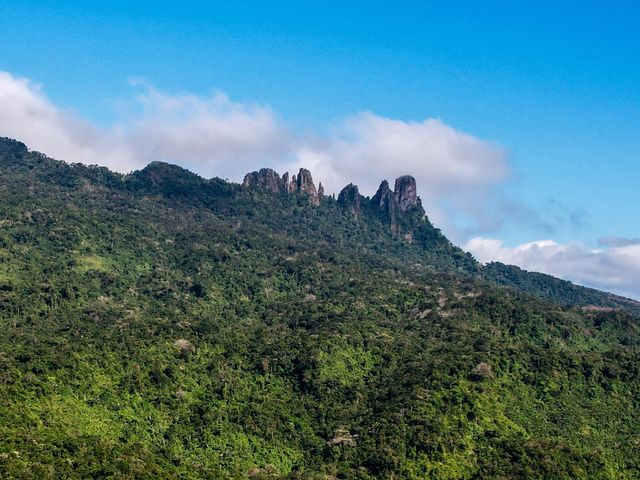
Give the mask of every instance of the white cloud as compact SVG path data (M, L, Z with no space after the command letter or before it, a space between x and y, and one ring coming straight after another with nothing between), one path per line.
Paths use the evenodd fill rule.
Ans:
M514 247L506 247L501 240L477 237L470 240L464 245L464 249L469 251L481 262L499 261L503 263L516 265L527 270L546 273L584 285L611 291L636 298L640 298L640 242L602 249L591 249L579 244L560 244L550 240L533 241Z
M287 130L269 108L233 102L224 94L216 93L206 98L193 95L169 95L143 83L136 83L143 90L134 100L126 103L131 113L121 122L109 128L102 128L54 105L47 97L40 86L5 72L0 72L0 135L17 138L32 148L53 157L73 162L104 165L123 172L142 167L154 159L179 163L205 175L228 176L235 179L240 171L257 167L289 154L291 141Z
M160 91L149 85L145 85L145 91L136 98L142 107L143 114L130 125L129 144L137 156L147 159L171 161L192 167L196 171L207 176L218 176L236 179L251 169L261 167L268 163L281 161L288 156L292 139L286 127L268 107L249 105L231 101L224 93L216 92L211 98L202 98L191 94L169 95Z
M328 191L336 192L349 182L356 182L364 195L373 195L382 179L387 179L393 188L393 181L401 175L410 174L416 177L419 193L432 219L441 226L450 219L445 204L477 218L486 210L485 198L489 190L508 176L509 172L505 152L502 148L451 127L440 120L431 118L417 122L408 122L386 118L367 112L352 117L335 127L329 138L315 144L307 143L297 148L297 158L292 168L305 165L322 181Z
M68 112L62 111L49 101L40 87L23 78L17 78L5 72L0 72L0 135L14 137L43 152L59 158L87 163L99 163L120 170L131 160L129 151L112 133L102 131L91 124Z

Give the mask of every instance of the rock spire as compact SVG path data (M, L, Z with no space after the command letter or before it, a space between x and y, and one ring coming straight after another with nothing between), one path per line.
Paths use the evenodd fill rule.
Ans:
M357 214L361 211L361 205L364 198L360 194L357 186L351 183L342 189L338 196L337 202L342 208L349 209L352 213Z
M273 170L269 168L264 168L257 171L251 172L246 174L243 181L243 187L248 188L257 188L267 190L276 193L280 192L289 193L306 194L309 198L311 204L318 205L322 196L324 195L324 190L321 186L316 190L310 171L303 168L300 169L298 175L292 175L290 179L288 171L281 177Z

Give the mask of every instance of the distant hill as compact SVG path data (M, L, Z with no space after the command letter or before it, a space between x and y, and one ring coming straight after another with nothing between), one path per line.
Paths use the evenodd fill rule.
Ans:
M363 197L352 183L336 197L325 195L308 170L281 175L269 168L247 174L242 185L201 177L177 166L158 162L125 176L101 167L65 163L31 151L15 140L0 139L0 430L0 475L4 478L434 478L438 479L533 478L640 478L640 303L497 262L483 266L448 240L427 218L410 174L382 184L373 197Z
M485 278L498 284L506 286L547 299L560 304L594 310L598 308L602 309L625 310L640 317L640 302L613 294L576 285L568 281L559 279L549 275L535 272L529 272L512 265L506 265L499 262L492 262L483 267L482 272Z

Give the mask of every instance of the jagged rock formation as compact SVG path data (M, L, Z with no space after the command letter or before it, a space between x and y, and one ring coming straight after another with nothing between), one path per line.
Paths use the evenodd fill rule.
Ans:
M398 178L395 182L395 187L392 192L387 181L383 180L375 195L371 198L370 207L389 221L391 232L395 235L402 233L405 240L410 244L413 240L413 231L411 227L408 227L407 221L401 222L404 214L419 208L421 211L421 205L420 200L417 196L416 182L414 177L406 175ZM404 223L404 228L401 228L401 223Z
M263 168L258 171L251 172L246 174L243 181L243 186L247 188L262 188L274 192L279 192L283 190L283 183L278 173L269 168Z
M390 188L387 180L383 180L378 190L371 200L371 206L384 214L389 219L391 231L395 236L398 227L397 223L398 207L395 193Z
M324 189L321 182L316 190L311 173L308 169L300 168L298 174L289 176L287 171L282 177L272 169L266 168L245 174L242 187L249 188L258 188L277 193L291 193L308 195L311 205L318 205L324 196ZM369 202L370 207L387 218L390 224L390 229L394 235L399 234L399 215L421 205L418 197L415 178L409 175L405 175L396 179L393 192L390 188L388 181L384 180L376 193ZM338 204L356 214L360 213L364 201L369 201L360 194L356 185L350 184L339 193Z
M359 192L358 187L351 183L343 188L339 194L337 202L343 208L351 210L353 214L358 214L361 210L361 205L364 198Z
M297 190L297 181L296 176L294 173L291 177L291 179L288 183L286 188L288 192L296 192ZM286 172L287 177L288 179L288 172Z
M317 190L314 184L310 171L303 168L300 169L298 175L292 175L290 180L288 171L281 178L278 173L269 168L265 168L252 172L246 174L243 181L243 187L248 188L258 188L267 190L276 193L282 192L289 193L305 194L309 196L311 204L318 205L324 193L322 186Z
M282 180L283 184L283 188L286 193L289 193L291 190L291 183L289 179L289 173L287 172L286 171L283 175Z
M317 205L319 204L318 194L315 186L313 182L311 174L309 170L302 168L301 167L298 174L295 178L296 186L296 193L303 193L308 195L312 204Z
M405 175L396 179L394 191L396 202L401 212L405 212L412 207L416 206L418 202L416 183L415 178L409 175Z

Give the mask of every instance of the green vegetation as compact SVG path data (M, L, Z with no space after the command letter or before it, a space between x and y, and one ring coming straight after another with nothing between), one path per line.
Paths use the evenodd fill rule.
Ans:
M157 163L125 177L102 168L65 164L29 151L18 142L0 140L0 477L22 479L92 478L487 479L632 479L640 477L640 328L638 303L500 265L481 267L428 223L413 219L414 243L394 238L382 218L364 212L356 218L328 198L315 208L302 196L247 190L219 179L205 180L177 167Z

